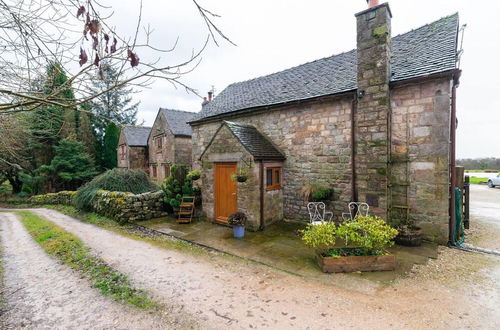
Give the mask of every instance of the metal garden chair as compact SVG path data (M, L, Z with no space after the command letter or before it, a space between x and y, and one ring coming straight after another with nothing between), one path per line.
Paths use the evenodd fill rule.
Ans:
M348 205L349 212L347 213L342 213L342 217L344 221L350 221L354 220L359 216L368 216L369 214L369 206L367 203L361 202L350 202Z
M310 218L310 223L314 225L318 225L324 223L326 220L326 222L330 222L331 221L333 217L333 213L331 212L325 212L326 207L324 203L322 202L311 202L307 204L307 206Z

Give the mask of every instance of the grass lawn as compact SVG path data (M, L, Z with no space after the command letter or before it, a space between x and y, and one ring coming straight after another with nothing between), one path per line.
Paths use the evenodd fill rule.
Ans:
M474 177L469 177L469 182L475 184L486 183L488 182L488 178Z
M101 294L112 296L116 301L123 302L144 309L150 309L159 307L160 305L150 299L145 291L134 288L126 276L112 268L101 259L92 254L90 248L85 245L79 238L60 227L49 221L28 211L18 211L17 213L21 218L22 222L35 241L50 255L62 261L63 263L79 272L91 282L94 287L100 289Z

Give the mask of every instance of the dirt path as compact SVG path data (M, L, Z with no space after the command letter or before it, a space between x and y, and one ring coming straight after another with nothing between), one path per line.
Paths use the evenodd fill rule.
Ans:
M471 184L470 187L470 217L471 215L469 238L467 242L479 247L496 250L500 251L500 187L494 188L488 188L487 185Z
M6 304L6 311L2 316L3 326L9 329L157 329L165 328L166 320L162 320L147 313L123 306L104 296L90 286L88 282L80 278L78 274L48 256L31 237L13 213L0 213L0 219L4 267L4 284Z
M364 328L377 329L429 328L438 329L461 328L499 328L500 313L490 305L481 303L481 295L475 298L468 282L466 289L447 286L448 278L441 282L431 277L425 269L413 278L404 280L397 284L366 294L340 289L333 286L310 281L262 267L218 258L196 257L154 247L146 243L127 238L71 218L52 210L40 209L35 211L79 237L115 268L129 275L135 283L154 292L160 301L179 304L179 310L183 309L197 315L203 327L260 328L282 329L292 327L303 329ZM438 276L447 269L437 263L429 274ZM449 257L452 261L463 257L460 251L452 251L460 254Z

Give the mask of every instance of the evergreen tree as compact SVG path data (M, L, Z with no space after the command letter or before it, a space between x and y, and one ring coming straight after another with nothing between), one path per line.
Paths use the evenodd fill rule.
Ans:
M44 165L49 164L54 155L54 146L59 142L61 130L66 115L66 111L62 106L49 105L45 105L34 111L31 116L31 130L33 135L32 144L34 155L34 162L35 168ZM61 66L57 63L52 63L47 66L46 76L39 78L36 87L38 93L42 93L46 95L50 95L68 81L67 77ZM60 102L70 102L74 100L74 94L72 88L68 87L53 96ZM67 118L71 118L70 114Z
M120 134L120 130L118 126L111 122L106 128L104 137L103 148L103 159L102 163L104 168L109 169L115 168L117 165L117 150L119 139Z
M73 139L63 139L58 146L55 146L55 151L56 153L50 164L41 166L37 171L40 174L46 177L52 183L52 187L56 190L74 190L90 179L98 173L95 168L93 160L90 157L85 151L82 143Z
M94 115L92 120L96 135L97 140L102 146L104 138L105 131L110 121L124 125L135 125L137 120L136 117L139 103L131 103L132 99L131 95L135 90L122 86L106 92L101 95L89 103L90 107ZM112 88L119 79L121 75L117 69L108 63L103 63L101 66L103 74L103 79L97 79L93 80L93 86L91 89L91 94L97 94Z
M71 138L75 139L77 136L77 112L72 109L66 109L64 116L63 121L60 132L60 138L63 139L67 138Z
M95 137L88 114L84 112L78 112L78 124L77 137L78 141L82 142L85 150L91 157L91 158L95 159L95 152L96 144Z

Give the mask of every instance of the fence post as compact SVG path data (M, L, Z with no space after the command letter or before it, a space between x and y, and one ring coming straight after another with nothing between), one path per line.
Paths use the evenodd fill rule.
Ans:
M470 196L470 181L469 176L465 176L464 189L464 227L465 229L469 229L469 216Z

